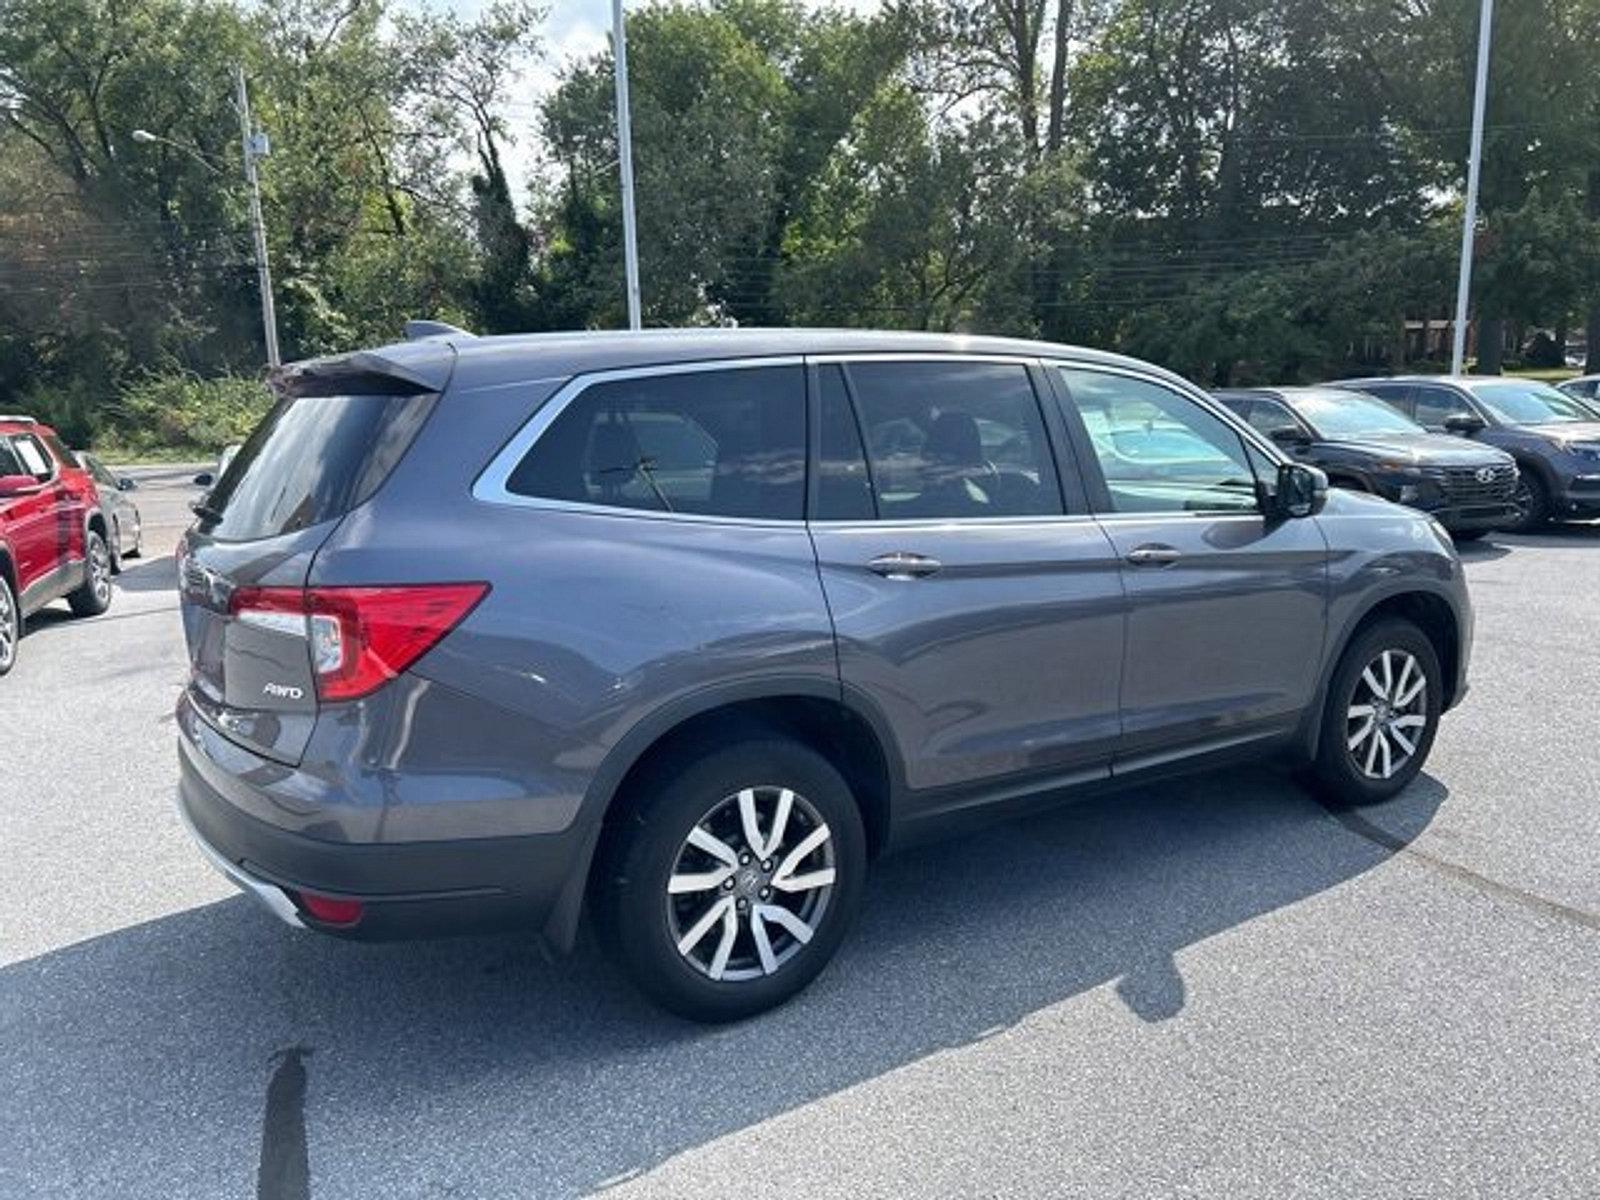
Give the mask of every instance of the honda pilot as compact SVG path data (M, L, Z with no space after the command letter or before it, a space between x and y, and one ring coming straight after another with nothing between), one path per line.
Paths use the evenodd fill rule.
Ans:
M1464 695L1473 622L1450 536L1427 515L1327 483L1180 377L1126 358L1046 343L920 334L727 330L476 338L428 324L410 342L284 368L275 406L202 502L180 552L181 609L193 674L177 705L180 810L211 863L288 924L359 939L505 926L532 930L565 949L586 913L642 989L671 1010L706 1021L740 1018L784 1001L816 977L846 936L871 861L893 847L976 818L1169 771L1284 753L1334 802L1366 805L1394 796L1424 767L1441 715Z

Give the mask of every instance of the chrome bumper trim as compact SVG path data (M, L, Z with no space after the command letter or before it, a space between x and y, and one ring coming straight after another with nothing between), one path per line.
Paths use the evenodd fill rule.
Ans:
M176 806L181 821L201 854L213 868L287 925L297 928L307 928L299 912L283 890L252 875L228 860L204 839L179 801Z

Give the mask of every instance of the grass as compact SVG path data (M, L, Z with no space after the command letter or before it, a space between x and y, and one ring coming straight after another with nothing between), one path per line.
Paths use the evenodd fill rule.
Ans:
M1581 372L1573 368L1566 367L1556 368L1530 368L1505 371L1505 375L1509 376L1545 382L1554 383L1577 377Z

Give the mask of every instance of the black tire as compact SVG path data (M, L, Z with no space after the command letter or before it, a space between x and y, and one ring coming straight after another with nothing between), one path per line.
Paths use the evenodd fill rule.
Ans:
M68 601L74 614L81 617L97 616L109 608L112 596L110 551L102 535L93 529L86 534L85 557L87 574L84 584L68 595Z
M1548 489L1538 474L1533 470L1523 469L1520 474L1513 501L1517 509L1516 517L1508 527L1510 531L1524 534L1537 532L1547 524L1550 518L1550 501Z
M1436 650L1428 637L1413 623L1399 618L1382 618L1359 632L1345 651L1332 677L1322 719L1318 752L1310 773L1312 783L1325 800L1340 807L1377 804L1394 796L1414 779L1425 763L1437 732L1443 697L1443 676ZM1396 706L1399 722L1421 715L1423 724L1399 730L1403 736L1415 736L1413 751L1386 778L1375 777L1365 769L1368 755L1376 755L1372 764L1380 773L1402 746L1393 727L1370 733L1353 749L1350 743L1365 727L1350 711L1358 703L1356 693L1361 687L1363 702L1373 698L1362 674L1371 666L1382 682L1377 663L1386 652L1409 656L1424 677L1423 695L1409 706ZM1382 741L1389 748L1377 756L1375 742ZM1420 727L1420 736L1410 733Z
M108 547L110 555L110 568L113 575L121 574L122 568L121 535L119 523L113 521Z
M0 675L7 674L15 664L23 628L21 614L16 597L6 576L0 572Z
M763 735L681 759L655 774L644 795L624 799L632 805L602 847L596 898L600 929L635 984L660 1006L694 1021L723 1022L749 1017L785 1002L807 986L828 963L845 936L860 901L866 870L866 843L860 813L848 785L829 762L802 744L776 736ZM758 854L715 886L669 897L668 882L680 865L700 856L682 875L722 870L719 861L687 846L692 831L728 830L729 801L738 820L740 793L747 789L774 797L764 816L758 806L758 833L772 834L779 788L793 791L783 846L767 858L772 868L762 874ZM788 874L797 881L832 866L833 884L794 896L755 886L778 872L784 858L817 829L817 818L827 829L825 840ZM727 912L682 954L677 945L722 904L744 904L732 918L736 932L723 971L755 973L743 979L711 978ZM805 942L772 920L756 918L775 904L796 906L796 913L815 922ZM756 923L776 964L769 974L757 960ZM751 849L736 825L721 844L738 854Z

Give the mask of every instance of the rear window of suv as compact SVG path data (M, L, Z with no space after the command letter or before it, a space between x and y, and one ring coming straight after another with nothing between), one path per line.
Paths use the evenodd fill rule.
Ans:
M342 516L372 494L408 448L436 398L431 394L400 395L352 394L281 399L243 445L206 498L200 511L203 531L223 541L251 541L300 530Z
M745 519L798 520L803 516L805 473L805 383L800 366L746 366L653 374L597 382L582 390L559 414L509 476L506 487L511 493L531 498L612 508Z

